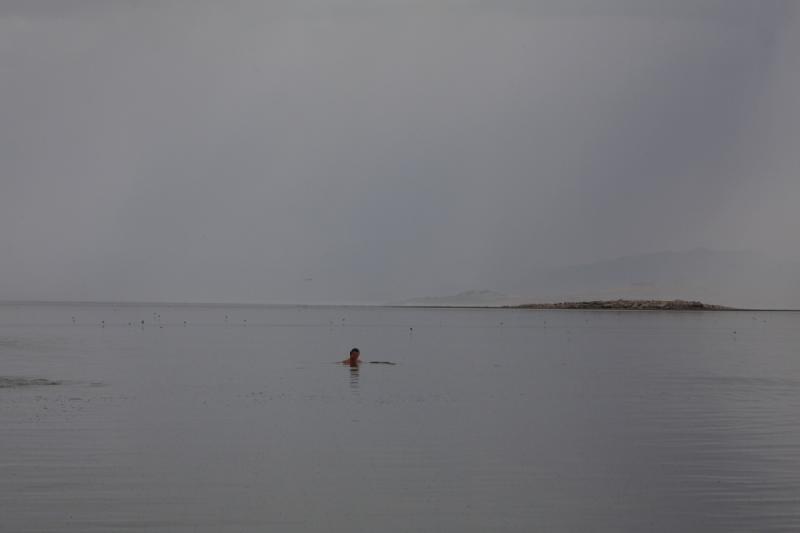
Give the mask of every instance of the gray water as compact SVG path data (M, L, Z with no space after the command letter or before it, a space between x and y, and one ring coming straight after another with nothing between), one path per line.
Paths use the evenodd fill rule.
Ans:
M695 313L117 305L0 305L0 532L237 532L241 531L436 532L676 532L799 531L800 520L800 315L789 313ZM336 364L356 345L365 360L393 361L398 365L365 365L357 370Z

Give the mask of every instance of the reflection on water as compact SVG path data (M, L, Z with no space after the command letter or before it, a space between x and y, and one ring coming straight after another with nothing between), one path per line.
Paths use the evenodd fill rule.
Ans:
M350 379L350 387L353 392L358 392L359 386L359 373L360 369L358 364L349 365Z
M701 532L800 531L800 424L800 329L797 314L783 313L649 313L190 306L0 306L0 510L0 532L233 531L640 532ZM394 365L366 364L363 368L329 364L331 353L344 353L354 343Z

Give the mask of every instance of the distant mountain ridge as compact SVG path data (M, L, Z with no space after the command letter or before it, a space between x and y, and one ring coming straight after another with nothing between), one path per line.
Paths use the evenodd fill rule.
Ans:
M629 256L586 264L548 269L533 269L522 279L512 282L499 281L496 285L502 292L491 290L471 290L452 295L417 297L393 305L466 307L471 306L513 306L551 302L573 302L622 300L637 301L670 301L675 300L711 302L724 307L756 309L800 309L800 263L777 259L759 253L746 251L721 251L700 248L683 252L669 251Z
M489 290L469 290L453 295L421 297L409 299L395 305L423 306L495 306L508 305L513 299L505 294Z
M622 257L611 260L547 270L534 270L526 277L510 287L515 293L524 295L532 302L576 300L606 300L621 299L644 300L701 300L732 307L763 308L800 308L800 263L775 259L755 252L739 251L718 251L701 248L685 252L663 252Z

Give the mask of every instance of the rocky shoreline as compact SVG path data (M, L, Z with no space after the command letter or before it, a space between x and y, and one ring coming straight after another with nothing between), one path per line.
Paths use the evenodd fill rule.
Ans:
M534 303L515 306L509 306L509 308L524 309L561 309L584 310L655 310L678 311L708 311L735 310L735 308L703 303L699 301L673 300L629 300L620 299L616 300L585 301L569 302L545 303Z

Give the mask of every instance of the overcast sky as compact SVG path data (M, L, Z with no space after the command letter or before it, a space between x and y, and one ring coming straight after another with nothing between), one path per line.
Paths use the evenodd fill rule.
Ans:
M0 0L0 299L38 299L280 302L371 302L500 286L538 267L583 263L639 253L700 248L757 250L798 259L800 253L800 29L793 0L617 0L551 1L361 0L221 1Z

